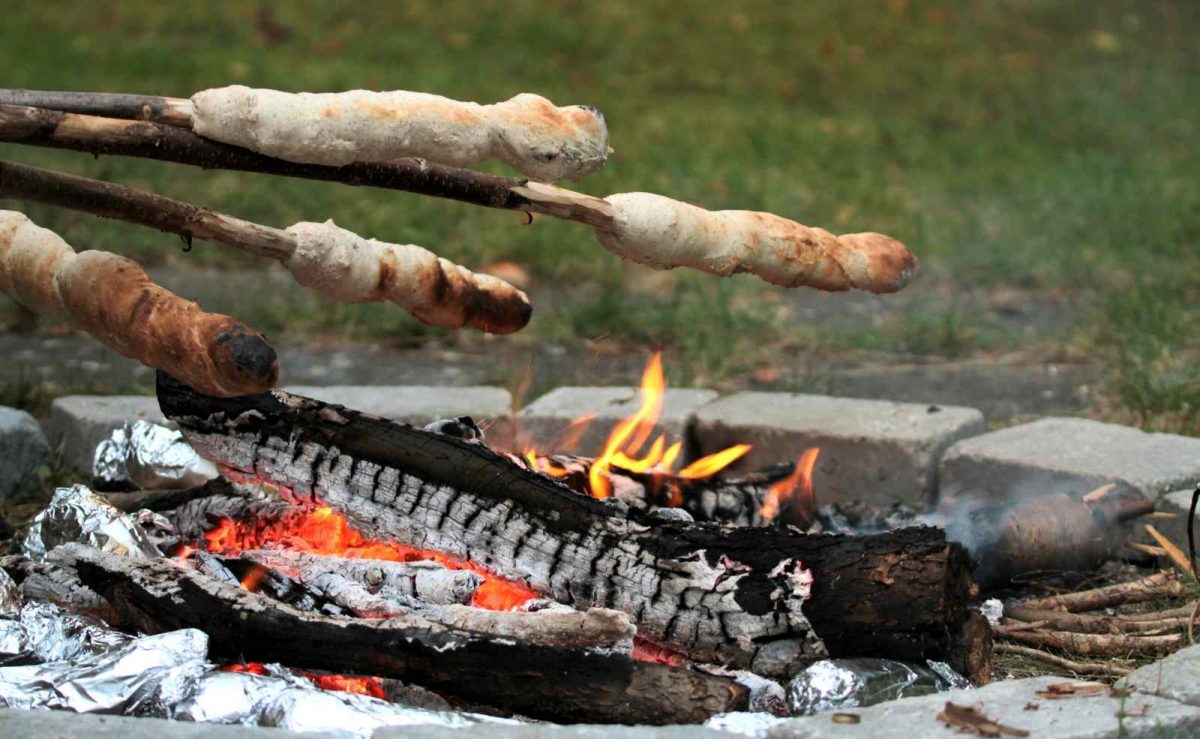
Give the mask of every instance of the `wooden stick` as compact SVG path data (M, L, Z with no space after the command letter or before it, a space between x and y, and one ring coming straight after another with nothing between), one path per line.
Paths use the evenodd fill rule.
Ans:
M73 92L14 89L0 89L0 104L26 106L123 119L149 121L187 128L191 128L193 117L193 107L190 99L118 93Z
M1078 674L1097 675L1121 677L1130 673L1131 669L1115 665L1100 663L1087 663L1074 661L1036 649L1019 645L1004 643L998 643L994 645L994 652L1020 655L1035 659L1069 670Z
M1182 643L1183 634L1140 636L1102 634L1086 634L1035 629L1023 631L1010 631L1003 635L1004 639L1041 647L1049 647L1069 653L1086 656L1166 655L1176 650Z
M284 261L296 250L296 237L286 231L256 224L181 201L125 186L8 162L0 162L0 196L68 208L141 225L182 236L189 240L195 238L220 242L250 253Z
M1005 615L1019 621L1042 624L1056 630L1103 634L1139 634L1181 628L1187 626L1187 616L1132 620L1116 616L1100 616L1030 608L1021 604L1006 606Z
M185 129L144 121L121 120L29 107L0 105L0 140L107 154L138 156L181 163L389 187L486 205L542 213L590 225L602 246L627 259L659 269L685 267L723 276L745 272L784 287L810 286L829 291L859 289L877 293L891 293L905 286L918 268L915 256L899 241L878 233L835 234L768 213L730 210L712 211L651 193L621 193L601 199L542 183L493 177L415 159L351 163L341 167L292 163L213 142Z
M339 167L286 162L206 139L187 129L146 121L121 120L31 107L0 104L0 141L110 155L140 157L213 169L244 171L404 191L465 202L480 206L530 212L576 221L595 228L612 228L613 207L602 199L545 184L529 187L520 179L487 174L411 159L374 163L356 163Z
M1174 597L1186 595L1190 591L1179 580L1174 572L1162 571L1138 580L1117 584L1080 592L1062 594L1029 600L1020 604L1026 607L1044 610L1064 610L1074 612L1098 610L1126 603L1143 602L1161 597Z
M249 222L205 208L129 187L8 162L0 162L0 196L59 206L135 223L186 237L217 241L282 263L301 284L340 302L394 302L428 325L450 328L470 326L502 335L526 326L532 310L526 294L492 276L475 274L419 247L366 240L331 224L298 224L286 231Z

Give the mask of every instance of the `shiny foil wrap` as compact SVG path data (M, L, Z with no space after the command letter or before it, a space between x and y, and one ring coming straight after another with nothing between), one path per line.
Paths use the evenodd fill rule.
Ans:
M14 617L0 621L0 664L8 665L50 662L79 662L102 656L131 642L135 638L121 632L111 629L94 620L71 613L53 604L41 602L31 602L24 605Z
M149 557L162 557L162 553L146 534L134 517L123 513L106 502L103 498L82 485L74 485L68 488L58 488L48 506L34 518L22 543L22 553L31 560L42 561L50 550L64 543L77 542L96 547L104 551L128 556Z
M793 716L804 716L824 712L863 707L898 698L930 694L946 690L971 687L969 682L943 663L929 662L923 665L876 658L846 658L819 661L811 665L789 683L787 689L788 711Z
M181 490L200 485L218 476L218 471L213 463L200 457L184 439L180 432L161 425L138 420L113 431L110 438L100 443L95 450L93 465L93 484L100 490L142 489L147 490Z
M23 604L23 599L18 585L5 570L0 569L0 618L11 618L17 616Z
M367 737L380 727L427 725L450 728L468 726L485 721L510 723L514 721L452 711L434 711L405 707L363 695L326 691L276 665L267 665L267 676L240 672L209 672L200 678L187 698L176 706L171 715L176 719L227 724L270 726L305 732L320 732L347 739Z
M206 664L207 636L196 629L185 629L133 639L124 645L100 654L36 665L0 667L0 706L12 708L62 709L83 713L119 713L131 715L166 716L169 708L185 698L189 690L208 669Z

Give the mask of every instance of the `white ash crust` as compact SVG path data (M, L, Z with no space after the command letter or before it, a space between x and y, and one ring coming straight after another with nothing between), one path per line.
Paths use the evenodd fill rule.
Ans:
M237 85L201 91L192 96L194 131L205 137L292 162L341 166L357 161L383 161L414 156L446 165L468 167L493 158L504 161L530 178L547 182L566 178L577 179L597 170L608 155L608 133L603 115L586 105L557 107L539 95L524 93L499 103L483 105L420 92L355 90L337 93L291 93Z

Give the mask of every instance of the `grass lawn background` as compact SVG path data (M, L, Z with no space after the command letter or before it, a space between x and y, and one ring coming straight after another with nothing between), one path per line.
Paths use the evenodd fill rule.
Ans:
M795 294L744 276L728 280L681 272L649 274L602 250L583 226L544 218L524 227L519 214L404 194L6 145L3 158L124 182L274 226L330 218L362 235L423 245L471 267L511 260L531 274L536 319L514 342L630 352L664 346L673 383L735 386L750 372L818 353L929 359L1012 355L1101 361L1108 371L1107 404L1112 416L1154 428L1200 432L1194 289L1200 274L1200 4L1191 1L1041 0L868 0L818 3L578 2L143 3L62 1L7 7L0 31L0 64L8 87L132 92L184 96L202 88L237 83L290 90L413 89L488 103L530 90L561 104L587 103L606 113L615 154L601 171L573 186L592 194L647 190L714 208L764 209L838 232L876 230L903 240L923 261L919 289L939 299L916 306L896 295L895 313L857 329L806 321ZM283 342L344 337L409 345L431 342L477 346L482 338L425 329L388 306L330 306L297 290L293 296L248 296L236 314ZM176 237L50 208L20 208L76 245L110 249L152 264L257 269L263 264L219 245L201 243L184 255ZM1068 326L1031 334L1004 329L965 295L1010 294L1018 302L1052 296L1069 310ZM17 327L28 320L9 305L0 307L0 326Z

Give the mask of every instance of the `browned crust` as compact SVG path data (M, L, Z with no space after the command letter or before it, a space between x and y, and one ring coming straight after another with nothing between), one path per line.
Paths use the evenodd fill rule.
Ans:
M143 269L132 260L107 252L89 251L77 255L57 276L59 293L72 323L114 350L162 370L188 384L223 398L271 390L278 380L278 365L275 353L265 337L228 316L204 312L197 303L183 299L151 281Z

